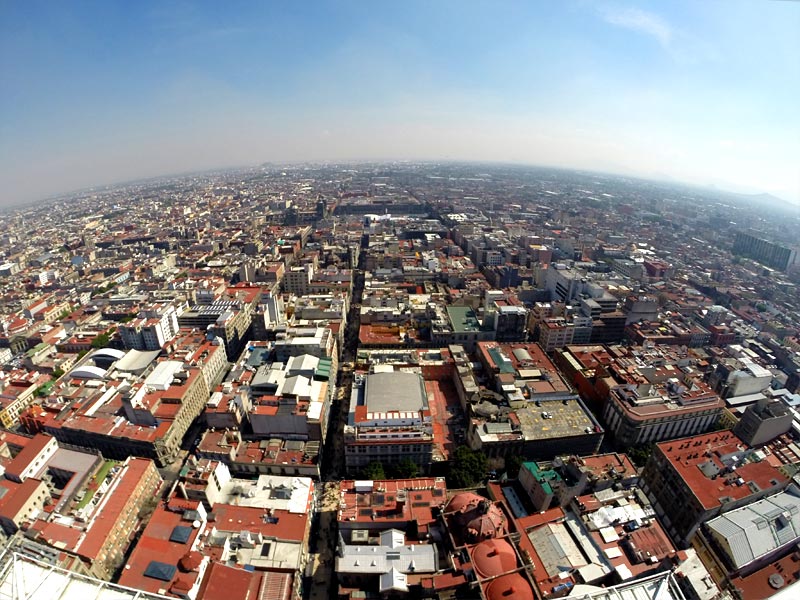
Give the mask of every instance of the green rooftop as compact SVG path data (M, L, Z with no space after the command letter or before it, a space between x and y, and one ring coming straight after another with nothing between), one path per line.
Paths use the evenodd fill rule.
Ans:
M488 351L493 360L495 364L498 368L500 373L515 373L515 369L512 363L509 359L503 360L503 356L499 348L495 347L488 350Z
M38 344L33 348L25 352L25 355L30 358L49 347L49 344L43 342Z
M315 379L320 380L328 380L330 377L332 364L332 360L327 358L319 359L318 365L315 371L314 375Z
M558 472L552 469L542 470L536 462L524 462L522 467L528 470L540 484L547 494L551 494L554 493L550 482L560 482L562 479Z
M103 482L105 478L113 467L117 464L117 461L111 460L105 460L103 464L95 475L91 480L90 485L85 488L85 494L82 500L78 503L76 508L79 509L87 506L93 497L97 489Z
M475 313L472 308L461 306L448 306L446 310L450 319L454 332L459 333L472 332L476 332L482 329Z

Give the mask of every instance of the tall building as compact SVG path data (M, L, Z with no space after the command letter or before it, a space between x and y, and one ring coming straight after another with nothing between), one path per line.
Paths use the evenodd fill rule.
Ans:
M656 444L642 474L642 488L648 495L659 517L676 544L687 546L703 523L722 514L783 490L790 481L779 469L761 458L759 452L751 449L730 431L721 431Z
M766 266L783 271L787 271L790 267L800 264L797 248L790 248L784 245L774 243L744 232L737 232L732 253L752 259Z
M158 350L162 348L178 334L178 312L173 304L154 304L140 310L136 318L128 323L120 325L119 330L122 341L126 349L145 350Z
M793 419L792 411L782 401L764 398L746 409L733 431L737 436L751 446L760 446L791 430Z
M367 375L364 381L357 375L352 394L347 424L344 431L345 443L345 460L348 471L356 471L374 461L387 465L396 464L406 459L413 461L424 471L428 471L433 455L433 429L432 418L424 383L420 374L400 372L381 372Z

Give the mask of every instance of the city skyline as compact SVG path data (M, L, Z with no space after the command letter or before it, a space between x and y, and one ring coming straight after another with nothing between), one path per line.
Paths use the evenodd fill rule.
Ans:
M357 3L280 6L148 5L133 11L125 5L6 5L0 9L0 78L7 93L0 100L0 206L18 205L77 189L182 172L284 161L451 160L508 162L590 170L709 186L745 193L767 192L796 203L800 200L800 176L795 157L800 155L800 118L793 104L800 91L800 6L785 2L619 3L574 1L556 5L453 3L369 6Z

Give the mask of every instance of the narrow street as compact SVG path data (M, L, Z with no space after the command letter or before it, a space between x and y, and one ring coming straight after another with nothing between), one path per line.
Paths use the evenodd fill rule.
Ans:
M345 463L343 439L343 429L347 419L352 383L352 370L340 368L337 384L337 394L332 402L328 425L328 431L320 465L321 479L317 487L316 508L309 543L309 557L303 596L307 600L325 600L336 597L338 583L335 573L336 548L338 539L337 516L339 505L339 479L345 475ZM365 276L362 268L354 269L352 297L339 365L343 366L355 363L360 325L360 304L363 292ZM360 264L366 256L362 252Z

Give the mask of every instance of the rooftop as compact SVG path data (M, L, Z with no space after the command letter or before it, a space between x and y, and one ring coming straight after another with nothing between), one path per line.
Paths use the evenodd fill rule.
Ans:
M371 373L366 377L365 390L365 402L368 413L383 413L401 411L420 411L428 408L427 396L421 376L415 373L399 372Z
M445 480L441 478L416 478L404 480L345 480L340 483L338 520L343 524L353 522L372 529L382 529L400 523L415 521L422 528L434 522L432 508L444 504L447 497Z
M705 509L713 509L729 501L742 499L765 489L774 488L787 482L787 477L765 460L760 460L757 452L752 451L737 437L731 431L727 430L659 443L656 445L695 495Z
M578 398L559 401L541 402L541 406L536 406L530 403L523 409L516 412L523 435L527 439L540 439L569 437L590 434L601 431L591 414Z
M447 306L447 312L454 332L458 333L473 332L481 331L481 326L474 312L470 307L460 306Z
M786 491L728 512L710 521L706 525L713 536L719 540L728 553L734 567L738 569L782 547L797 542L800 537L800 488L792 484Z
M0 557L0 598L12 600L23 598L30 600L50 600L55 597L64 600L83 600L87 598L98 600L121 600L128 598L139 600L153 600L168 599L163 595L114 584L53 566L24 555L5 551Z

